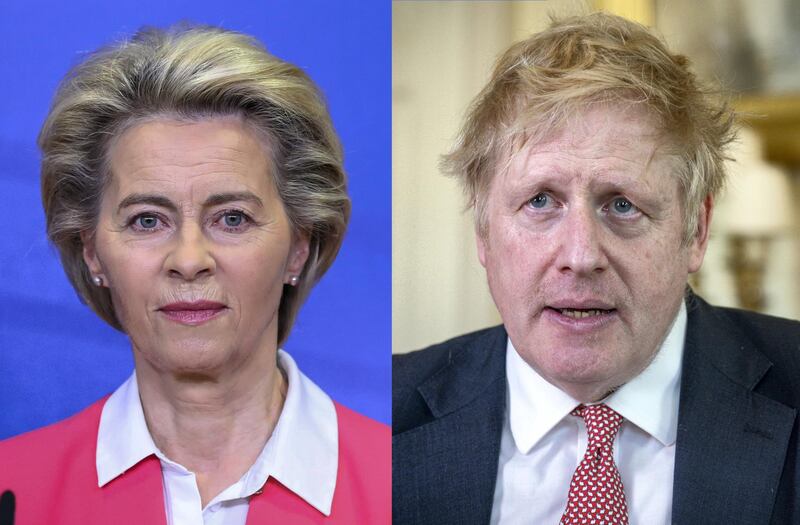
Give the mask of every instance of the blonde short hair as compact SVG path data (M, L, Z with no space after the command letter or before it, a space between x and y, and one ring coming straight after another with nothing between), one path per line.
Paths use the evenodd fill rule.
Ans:
M126 41L98 50L70 71L59 87L38 141L42 151L41 184L48 236L58 250L65 272L80 297L104 320L121 331L108 288L94 286L82 255L81 233L95 231L102 193L109 176L107 157L110 142L133 123L163 116L191 121L218 116L239 115L268 143L273 162L272 177L295 233L307 235L310 241L310 253L296 287L285 285L278 312L278 343L285 341L302 302L333 261L341 245L350 213L341 148L321 93L307 75L297 67L272 56L252 37L218 28L182 25L163 30L145 28Z
M670 53L665 44L645 27L620 17L602 13L551 21L550 28L513 45L497 61L491 79L469 108L457 145L443 160L444 170L461 181L470 207L474 209L477 229L484 236L486 232L485 202L492 179L504 160L523 144L535 143L566 124L570 118L596 103L639 105L654 116L678 159L676 174L683 190L685 221L685 242L689 242L696 234L698 213L706 195L716 196L724 184L724 148L734 138L732 113L725 102L700 86L684 56Z

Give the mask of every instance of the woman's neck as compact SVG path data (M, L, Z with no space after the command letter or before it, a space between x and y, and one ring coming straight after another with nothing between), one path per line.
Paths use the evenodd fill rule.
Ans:
M223 490L240 479L253 464L271 435L281 413L288 386L286 379L278 367L275 353L271 352L254 363L216 374L175 374L154 368L143 359L136 359L137 379L146 422L155 444L169 459L180 464L195 474L203 507Z

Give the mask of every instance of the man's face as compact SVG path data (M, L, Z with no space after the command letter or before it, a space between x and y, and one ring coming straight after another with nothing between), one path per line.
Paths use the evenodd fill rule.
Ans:
M509 335L520 356L544 378L582 402L597 400L637 375L650 363L669 329L682 300L688 274L700 268L705 249L712 200L707 199L701 211L699 233L688 246L683 243L684 221L679 182L671 172L674 161L660 152L653 121L642 111L613 106L594 106L565 128L542 141L522 148L492 182L486 202L487 224L485 235L478 235L478 255L487 272L490 289Z

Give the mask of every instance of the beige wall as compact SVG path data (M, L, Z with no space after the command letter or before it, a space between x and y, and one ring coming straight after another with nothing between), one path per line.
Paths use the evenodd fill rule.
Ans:
M471 214L463 212L463 196L454 181L443 176L438 167L439 157L453 145L466 107L487 80L493 60L513 42L547 26L549 12L558 16L585 13L597 6L651 25L654 18L653 2L644 0L596 0L592 2L564 0L560 1L501 2L419 1L393 2L393 352L406 352L500 322L488 291L483 270L476 257ZM799 273L797 240L778 243L767 290L774 290L770 311L783 316L800 317L800 281L791 275ZM724 247L712 246L708 265L713 271L702 279L718 293L710 293L717 302L735 305L726 268Z
M439 157L452 146L467 105L486 82L494 59L512 42L546 26L548 11L564 14L586 10L585 2L456 2L414 2L393 2L393 352L405 352L500 322L485 281L485 274L476 257L471 214L463 212L462 194L454 181L443 176L438 167Z

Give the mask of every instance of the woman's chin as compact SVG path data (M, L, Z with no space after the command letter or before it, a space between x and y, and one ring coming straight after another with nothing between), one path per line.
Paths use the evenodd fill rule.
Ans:
M175 347L161 347L158 352L140 352L140 357L149 363L149 367L166 374L187 379L197 378L199 380L206 378L218 376L235 363L234 354L229 348L220 346L210 347L207 343L201 346L193 345L182 345Z

